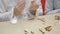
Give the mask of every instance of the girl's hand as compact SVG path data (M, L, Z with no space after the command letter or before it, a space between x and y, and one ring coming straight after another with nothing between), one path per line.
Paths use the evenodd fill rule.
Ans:
M16 16L20 14L24 8L25 6L25 1L23 0L22 2L18 2L15 7L14 10L14 16Z

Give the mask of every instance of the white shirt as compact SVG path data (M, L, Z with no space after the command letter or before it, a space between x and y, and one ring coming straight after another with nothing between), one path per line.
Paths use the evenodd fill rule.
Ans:
M48 14L60 13L60 0L46 0L46 2L45 13Z
M11 18L13 13L12 9L15 3L19 1L20 0L0 0L0 21L3 21L10 20L10 18Z

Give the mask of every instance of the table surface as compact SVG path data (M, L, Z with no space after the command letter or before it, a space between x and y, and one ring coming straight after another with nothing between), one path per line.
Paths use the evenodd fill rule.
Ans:
M22 19L18 20L17 24L13 24L8 21L4 22L0 22L0 34L25 34L24 30L28 30L29 33L27 34L32 34L30 33L31 31L35 33L33 34L42 34L39 30L40 27L42 30L43 31L46 33L44 34L60 34L60 20L55 20L55 15L60 15L60 13L57 14L54 14L42 16L34 17L36 18L32 20L26 19ZM52 26L52 30L50 32L46 31L45 30L44 28L47 26L50 26L48 25ZM46 22L44 22L38 19L42 19Z

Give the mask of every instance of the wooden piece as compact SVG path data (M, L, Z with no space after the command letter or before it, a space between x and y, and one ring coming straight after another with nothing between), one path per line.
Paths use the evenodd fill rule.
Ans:
M45 32L43 32L40 28L39 31L43 34L45 34Z
M52 26L48 26L44 28L46 29L45 30L49 32L52 30Z
M55 16L55 20L59 20L59 16Z
M34 20L36 18L30 18L27 20Z
M33 34L35 33L31 31L31 34Z
M37 20L41 20L42 22L46 22L44 20L44 18L40 19L39 17Z

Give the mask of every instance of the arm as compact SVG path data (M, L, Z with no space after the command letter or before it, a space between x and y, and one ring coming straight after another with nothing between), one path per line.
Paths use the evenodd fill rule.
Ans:
M45 12L45 14L46 14L52 11L53 9L53 0L46 0Z
M0 1L0 21L5 21L10 19L12 15L11 8L9 9L11 10L6 11L7 6L4 4L5 2L1 0Z
M12 9L11 11L2 13L0 13L0 23L2 21L6 21L10 20L13 14Z
M56 9L54 10L53 10L47 13L47 14L51 14L60 13L60 9Z
M59 10L57 0L56 3L55 0L51 1L53 0L48 0L50 1L47 0L46 5L46 14L51 14L60 13L60 8ZM54 5L54 1L55 3ZM57 10L56 8L57 6ZM55 8L55 9L54 10L54 8Z

